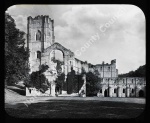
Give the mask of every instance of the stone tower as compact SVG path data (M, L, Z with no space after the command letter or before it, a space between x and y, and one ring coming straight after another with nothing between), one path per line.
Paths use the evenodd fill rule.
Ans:
M36 64L38 65L39 60L39 56L44 50L45 49L50 46L54 43L54 20L52 20L48 17L50 16L46 16L40 15L42 16L37 16L34 18L33 19L30 15L27 19L27 46L30 52L29 61L31 72L36 70L32 67Z

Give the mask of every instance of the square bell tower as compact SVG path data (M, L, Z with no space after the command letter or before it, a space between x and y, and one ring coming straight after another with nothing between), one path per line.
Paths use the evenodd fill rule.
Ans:
M32 66L37 62L39 61L39 54L41 54L44 50L45 49L52 45L54 42L54 20L50 20L52 19L48 17L50 16L46 16L40 15L42 16L37 16L34 18L33 19L30 15L27 19L27 46L29 50L30 54L29 58L29 62L30 66Z

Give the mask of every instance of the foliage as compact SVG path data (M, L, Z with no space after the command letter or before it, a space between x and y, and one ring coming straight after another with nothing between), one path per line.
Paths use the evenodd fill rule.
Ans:
M62 74L58 75L58 78L56 80L56 84L60 86L60 88L61 86L64 91L64 87L63 89L65 82L64 84L65 78L65 74L64 73L60 73Z
M16 28L16 25L14 19L7 13L5 13L5 84L13 84L19 82L17 81L26 80L26 82L29 76L28 73L29 72L28 61L29 53L27 49L27 48L24 47L25 42L24 35L25 37L25 32L21 31L20 30Z
M128 72L130 73L120 74L119 77L146 77L146 65L142 65L144 66L140 66L137 70L133 71Z
M53 57L52 60L54 63L57 63L56 69L58 74L60 75L62 73L62 69L61 66L64 65L64 62L56 59Z
M71 70L72 71L67 74L67 80L66 78L67 84L67 93L69 94L73 93L73 89L75 78L75 72L72 68Z
M88 72L86 75L86 79L87 85L86 83L87 88L86 86L87 90L86 89L87 96L92 95L96 92L94 91L97 91L96 85L97 85L99 79L98 76L91 72Z
M81 71L82 76L84 74L86 74L86 72L84 68L82 66Z
M41 67L40 72L43 73L50 67L47 65L42 64Z
M98 76L100 75L99 71L96 69L95 68L94 73L97 77Z
M34 72L32 72L30 76L30 79L29 84L28 82L26 86L29 87L34 87L42 92L45 92L48 88L50 86L48 81L44 74L43 73L49 68L48 65L41 65L41 70Z

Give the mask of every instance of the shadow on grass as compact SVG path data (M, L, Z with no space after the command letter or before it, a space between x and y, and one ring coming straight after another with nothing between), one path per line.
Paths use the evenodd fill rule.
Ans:
M14 85L17 87L21 89L25 89L25 85L24 87L19 85Z
M24 105L23 104L21 105L16 109L10 108L6 108L7 113L12 116L24 118L110 118L108 119L114 118L118 119L127 118L135 118L141 114L144 110L145 105L141 104L126 103L118 102L111 102L99 101L75 100L48 100L48 102L32 103L27 107ZM15 115L14 113L15 111Z
M22 89L8 88L9 89L21 95L25 96L26 95L25 88L24 90Z

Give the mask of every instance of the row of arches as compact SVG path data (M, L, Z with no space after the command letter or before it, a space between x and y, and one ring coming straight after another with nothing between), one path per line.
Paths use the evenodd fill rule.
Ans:
M143 90L139 90L138 93L138 97L144 97L145 95ZM104 97L109 97L109 93L108 89L105 89L104 92ZM117 89L114 89L114 92L117 93ZM123 89L123 93L125 93L125 89ZM102 90L100 90L100 93L102 93ZM133 91L132 92L133 94ZM118 95L117 94L117 96L118 96Z

